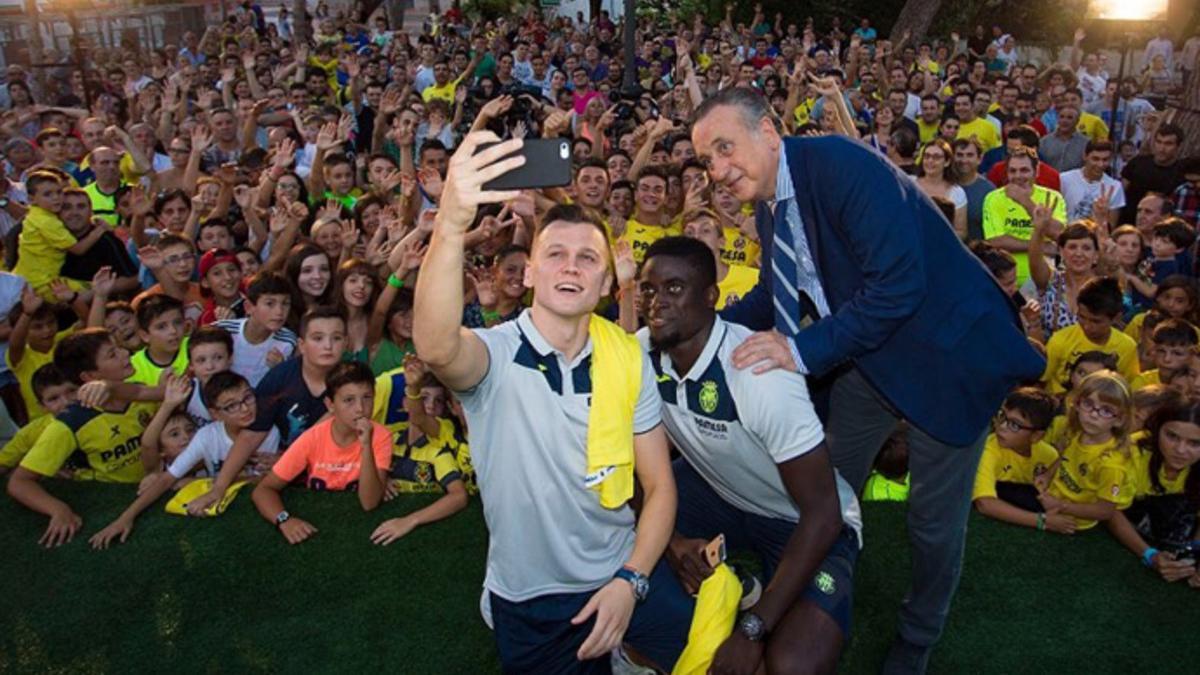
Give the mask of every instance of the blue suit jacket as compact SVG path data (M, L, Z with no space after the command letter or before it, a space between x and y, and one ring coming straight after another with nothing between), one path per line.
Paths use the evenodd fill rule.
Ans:
M975 442L1008 393L1018 382L1040 378L1046 362L1025 339L1015 307L980 262L965 248L934 204L906 177L865 146L842 136L785 139L783 144L807 238L832 315L818 320L812 306L806 307L815 322L795 337L797 349L812 376L821 376L844 364L851 363L904 418L939 441L960 446ZM771 259L773 219L765 204L759 204L756 217L763 252L759 286L721 314L725 318L761 331L774 326Z

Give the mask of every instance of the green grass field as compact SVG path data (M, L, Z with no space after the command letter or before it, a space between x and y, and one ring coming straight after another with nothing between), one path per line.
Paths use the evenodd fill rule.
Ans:
M85 517L83 537L55 551L35 546L46 521L0 496L0 539L3 543L0 673L267 672L341 672L371 668L406 673L489 673L498 670L492 640L477 611L487 538L478 501L451 520L421 529L388 548L373 547L367 537L377 523L428 501L427 497L404 497L364 516L352 494L285 493L289 508L321 530L311 541L292 548L257 516L246 493L218 520L192 520L154 511L143 515L129 543L107 551L91 552L85 539L118 514L132 494L128 486L53 483L50 487ZM1160 582L1100 530L1067 539L974 518L971 522L965 570L946 634L933 660L933 673L1064 673L1195 672L1187 665L1200 621L1200 591ZM866 547L857 571L854 634L843 663L844 673L874 673L892 637L896 610L906 584L908 559L902 506L872 503L866 507Z

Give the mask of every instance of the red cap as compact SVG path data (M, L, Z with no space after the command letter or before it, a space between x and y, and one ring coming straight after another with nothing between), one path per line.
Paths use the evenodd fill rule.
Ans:
M199 275L201 279L205 278L210 270L219 263L229 262L240 268L240 264L235 254L229 251L222 249L211 249L203 254L200 259L199 266Z

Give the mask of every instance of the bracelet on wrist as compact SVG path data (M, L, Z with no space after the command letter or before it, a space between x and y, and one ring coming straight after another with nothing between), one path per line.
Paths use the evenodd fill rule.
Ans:
M1153 568L1154 564L1154 558L1158 555L1159 551L1157 548L1151 547L1147 547L1143 552L1141 557L1144 565L1148 568Z
M387 281L388 285L395 288L400 289L404 288L404 279L397 277L395 273L389 275Z
M405 394L406 398L411 400L418 401L422 400L422 397L419 391L415 394L411 393L409 389L406 386L405 390Z
M1037 513L1036 516L1036 529L1039 531L1045 531L1045 522L1046 518L1044 513Z

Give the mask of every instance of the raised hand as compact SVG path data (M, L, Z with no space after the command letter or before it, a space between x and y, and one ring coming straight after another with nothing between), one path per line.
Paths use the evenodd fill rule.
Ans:
M38 310L44 303L43 298L33 291L32 287L27 285L22 289L21 302L22 312L26 314L31 314Z
M1050 198L1046 204L1035 204L1031 215L1034 226L1043 229L1048 226L1052 219L1055 210L1059 202L1059 198L1055 195L1051 195Z
M431 167L424 167L418 172L418 176L421 186L429 197L435 202L439 200L443 193L444 187L444 182L437 170Z
M339 143L339 127L337 123L330 122L323 125L319 130L316 142L317 148L319 152L324 152L336 147Z
M469 277L475 289L477 300L482 307L494 307L498 300L498 296L494 277L489 269L482 267L477 267L468 271Z
M512 96L506 94L488 101L481 109L479 115L489 120L495 119L508 112L512 107L514 100Z
M426 364L418 357L413 353L408 353L404 358L402 363L405 380L405 387L408 389L419 387L428 370Z
M62 277L57 277L50 281L49 286L52 293L60 303L68 303L74 300L77 294Z
M631 245L627 240L617 240L613 253L614 259L614 270L619 287L622 287L636 279L637 271L637 264L634 258Z
M340 240L342 245L343 251L351 251L359 239L359 231L355 224L352 220L347 219L340 221Z
M193 153L202 153L210 147L213 141L213 135L210 129L204 125L197 125L193 130L191 136L191 145Z
M438 226L460 234L465 232L474 219L477 207L482 204L501 202L515 198L519 193L514 191L483 190L483 184L524 164L525 158L517 153L522 148L522 140L516 139L500 142L496 134L486 131L468 134L451 159L446 180L439 202ZM484 150L476 152L482 143L497 143Z
M99 269L93 277L91 284L95 296L102 298L108 298L111 294L115 285L117 276L110 266L104 266Z
M427 249L423 242L413 239L402 241L394 247L387 260L388 267L393 270L397 278L403 278L408 274L420 267Z
M164 396L163 405L174 408L187 402L191 395L192 385L191 378L184 375L177 375L169 373L165 379Z

